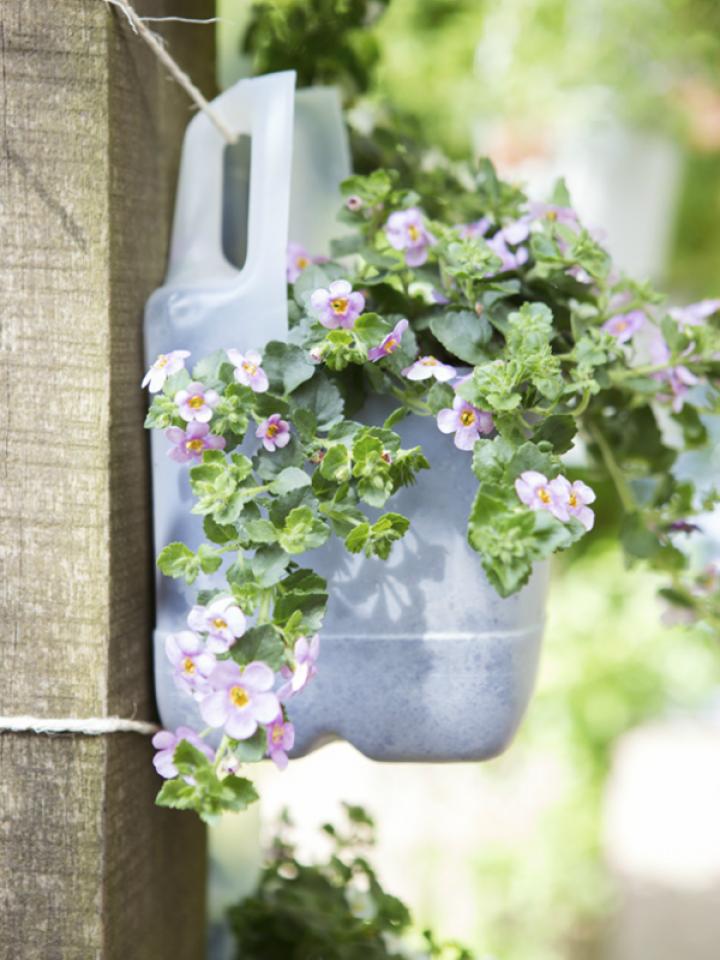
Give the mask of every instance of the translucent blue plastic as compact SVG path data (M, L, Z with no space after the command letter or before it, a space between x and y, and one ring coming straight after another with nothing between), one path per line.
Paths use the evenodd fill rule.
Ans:
M344 738L369 757L380 760L452 761L484 759L503 751L517 728L532 692L541 641L548 569L541 568L520 595L502 601L485 580L477 554L466 544L465 525L475 486L468 454L454 449L451 438L439 433L433 421L411 417L397 427L407 445L421 444L432 465L415 486L398 492L390 507L409 516L413 525L405 540L395 545L389 562L349 555L341 544L332 543L307 555L307 563L328 578L331 598L324 628L318 676L290 705L297 736L294 754L299 756L336 737ZM338 183L349 173L348 151L337 95L330 89L313 89L294 95L294 73L282 73L240 82L213 103L231 127L252 137L246 260L241 271L229 263L222 252L223 180L223 141L203 114L193 119L185 136L168 277L146 306L145 333L147 363L171 349L190 349L193 361L219 348L260 349L270 339L284 339L287 333L285 255L288 236L314 252L326 251L328 237L338 232L333 218L339 203ZM198 590L217 583L203 576L190 587L157 574L157 626L154 635L156 690L161 720L166 727L202 726L195 703L174 684L164 650L166 634L186 628L185 618ZM157 431L152 438L154 540L156 553L176 539L195 549L203 540L201 519L193 515L186 467L167 458L168 441ZM382 423L394 404L376 397L361 414L368 422Z

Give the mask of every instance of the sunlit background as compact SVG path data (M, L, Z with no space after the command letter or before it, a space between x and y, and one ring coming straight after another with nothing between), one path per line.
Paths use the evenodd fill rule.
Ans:
M281 809L288 805L297 823L301 850L309 856L323 848L316 826L336 816L340 799L366 805L379 822L378 869L388 888L409 902L418 921L499 960L716 960L720 955L720 648L716 637L662 623L653 577L621 567L610 524L601 527L590 546L556 567L538 690L521 733L507 755L486 765L379 765L366 760L345 744L332 744L280 774L268 767L260 773L263 802L259 814L227 819L213 831L213 916L250 886L259 860L258 827L266 840ZM366 73L363 82L340 77L356 138L382 116L459 159L488 153L505 177L524 181L538 197L562 173L584 221L605 231L607 245L624 270L651 279L679 300L720 295L720 3L703 0L394 0L372 26L346 37L332 38L332 15L346 4L316 0L331 43L344 44ZM250 7L246 0L219 0L219 83L224 88L259 65L242 47ZM304 66L309 79L325 79L316 54L300 48L285 66ZM710 520L697 548L708 562L716 556ZM715 472L714 456L688 469Z

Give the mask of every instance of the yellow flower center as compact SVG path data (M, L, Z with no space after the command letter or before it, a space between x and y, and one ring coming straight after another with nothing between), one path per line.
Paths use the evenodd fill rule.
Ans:
M615 327L618 332L623 332L628 328L628 324L626 320L617 321Z
M284 731L282 725L277 725L273 728L271 738L273 743L276 744L282 740Z
M204 404L204 397L200 395L193 395L188 402L188 404L192 409L196 410L201 408Z
M212 620L212 624L215 629L220 630L227 628L228 624L222 617L217 617Z
M418 227L414 225L410 225L408 228L408 235L412 243L417 243L420 239L421 235L421 231Z
M190 657L186 657L183 661L182 668L184 673L191 675L195 673L196 667L194 661Z
M428 356L421 359L421 364L425 366L433 366L438 365L438 361L432 356Z
M240 686L233 686L230 690L230 699L235 706L239 708L243 708L247 706L250 701L250 699L245 689Z
M549 492L546 488L542 487L538 490L538 496L542 503L546 505L551 502L551 496Z
M200 452L204 449L204 445L202 439L193 439L186 442L186 448L191 451L196 453Z
M242 363L242 367L248 374L252 376L256 374L258 369L257 365L247 360Z
M460 415L460 421L464 427L471 426L475 422L476 418L474 412L470 410L466 409Z
M346 312L348 308L349 304L349 299L346 297L340 297L331 300L330 305L334 313L338 314Z
M278 424L274 423L269 423L266 429L266 437L270 438L274 438L277 434L279 430Z
M397 340L393 337L389 337L384 347L385 351L389 353L394 351L398 348L399 344Z
M155 363L155 367L158 369L162 369L168 364L169 360L168 356L160 354Z
M556 221L558 218L557 212L553 210L551 210L546 213L546 218L550 221Z
M570 507L574 508L578 506L578 502L576 494L574 492L570 492L568 502Z
M300 270L304 270L308 266L310 262L308 258L303 256L299 256L296 260L296 265Z

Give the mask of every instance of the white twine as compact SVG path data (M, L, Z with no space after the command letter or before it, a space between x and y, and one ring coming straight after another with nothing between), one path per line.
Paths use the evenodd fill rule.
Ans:
M126 0L101 0L108 5L117 7L125 16L134 32L147 43L155 55L163 64L175 80L185 91L201 111L205 113L216 128L229 144L234 144L239 136L231 130L213 108L190 78L170 55L164 47L162 39L148 28L144 20L140 17Z
M46 718L27 715L0 716L0 734L4 732L31 732L41 734L52 734L73 733L94 736L118 732L132 732L150 736L159 731L160 727L153 723L114 716L83 718Z

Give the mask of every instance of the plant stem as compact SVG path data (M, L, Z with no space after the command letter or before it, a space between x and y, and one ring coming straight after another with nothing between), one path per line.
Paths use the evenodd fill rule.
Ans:
M258 611L257 624L259 625L269 623L271 619L270 613L274 594L274 589L270 588L261 591L261 597Z
M614 484L623 507L626 513L632 513L635 509L635 502L630 489L619 465L603 433L595 425L591 425L587 428L591 437L598 446L606 469Z

